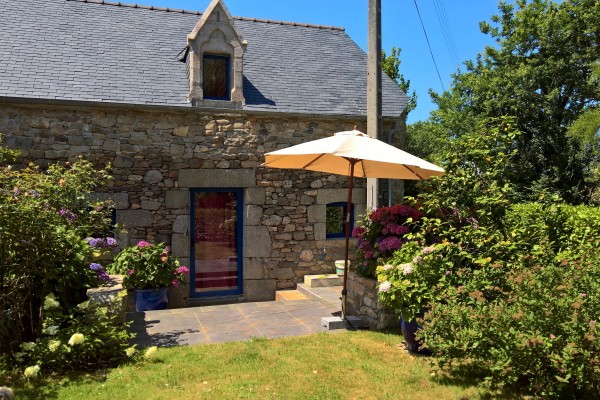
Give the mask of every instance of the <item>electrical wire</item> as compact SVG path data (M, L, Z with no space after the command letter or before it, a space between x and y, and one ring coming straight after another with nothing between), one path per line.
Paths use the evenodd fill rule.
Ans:
M448 22L447 15L443 0L433 0L433 2L437 16L448 51L453 64L458 67L459 63L457 54L456 47L450 26Z
M422 19L420 11L417 4L416 0L413 0L414 4L416 8L419 19L426 39L430 54L432 58L438 77L443 90L445 91L445 87L442 80L436 61L434 56L428 36Z

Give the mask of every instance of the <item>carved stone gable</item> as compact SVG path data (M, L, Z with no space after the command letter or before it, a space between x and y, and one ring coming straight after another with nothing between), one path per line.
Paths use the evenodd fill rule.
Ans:
M241 108L244 103L243 86L243 56L247 43L236 28L232 17L222 0L212 0L200 19L187 38L190 51L190 91L187 99L194 105L199 106L233 108ZM217 71L227 77L226 82L222 82L221 76L216 77L220 89L226 90L226 96L220 96L216 99L210 97L209 83L211 77L204 74L211 74L215 68L223 68L227 71ZM216 59L221 61L208 66L208 61Z

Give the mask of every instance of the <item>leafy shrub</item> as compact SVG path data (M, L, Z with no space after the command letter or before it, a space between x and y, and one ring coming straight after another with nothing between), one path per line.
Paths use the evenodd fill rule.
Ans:
M439 302L432 304L419 337L437 357L438 367L447 368L453 363L468 361L485 372L486 382L490 387L503 387L544 398L573 399L597 398L600 393L600 344L598 337L597 321L600 311L600 252L584 253L572 258L552 258L547 248L538 247L538 251L525 255L526 262L507 271L496 296L490 296L489 274L484 273L472 275L465 286L452 288L444 292Z
M427 215L420 220L421 229L405 236L408 243L396 252L387 265L378 267L380 298L400 311L406 319L412 319L419 310L429 310L422 321L423 329L418 336L436 356L434 362L446 372L452 371L452 365L471 364L481 371L491 388L509 387L520 393L548 398L595 398L599 395L600 365L595 322L598 315L600 226L600 211L591 207L565 205L558 198L544 199L545 203L513 204L512 188L504 182L506 160L512 155L511 144L516 134L509 119L486 121L479 131L464 135L454 141L445 154L446 175L424 183L422 193L413 201Z
M418 222L421 217L421 213L409 205L396 205L391 207L382 207L369 213L363 220L358 222L351 235L358 239L356 244L357 264L357 272L362 276L374 278L376 266L388 258L397 250L401 248L405 242L404 236L418 228Z
M164 244L151 244L141 240L137 245L128 247L122 250L115 258L109 269L112 273L124 275L123 284L127 289L157 289L167 287L171 285L178 286L185 281L184 275L190 270L184 266L180 267L178 259L172 256L169 247L165 247Z
M19 364L25 366L38 366L41 374L71 370L90 370L115 366L128 358L129 340L133 335L126 332L119 321L122 316L122 299L117 299L108 306L103 306L90 302L85 302L72 309L71 314L67 315L63 312L62 308L51 294L44 300L46 314L42 336L34 342L27 342L21 343L19 352L15 353L15 357Z
M16 153L0 146L0 281L0 371L26 367L30 377L47 368L58 369L102 367L122 358L122 348L129 338L122 325L115 325L113 315L107 310L93 306L79 306L86 298L86 289L98 286L107 275L98 261L99 256L117 243L107 236L110 232L109 204L90 200L90 192L103 181L110 178L106 170L97 170L88 162L81 160L77 162L53 165L44 171L33 165L18 170L7 164L15 159ZM68 345L69 338L77 333L86 337L85 345L76 347Z

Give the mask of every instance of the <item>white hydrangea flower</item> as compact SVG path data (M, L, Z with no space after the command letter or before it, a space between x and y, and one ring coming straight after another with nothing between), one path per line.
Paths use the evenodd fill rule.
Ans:
M393 268L394 267L390 264L387 264L383 266L383 270L387 271Z
M58 326L52 325L54 326L50 326L46 328L45 327L45 332L49 335L55 335L59 330L59 326Z
M85 339L84 335L79 333L76 333L72 335L68 342L69 345L72 346L83 343Z
M51 352L53 352L57 350L60 346L61 344L60 340L52 340L48 343L48 347Z
M144 357L147 359L152 358L157 352L157 346L151 346L153 347L149 347L145 352Z
M34 342L24 342L20 344L20 348L24 351L30 351L34 349L35 349L36 345Z
M388 292L391 288L391 284L389 281L385 281L380 284L379 289L380 292Z
M60 304L55 298L53 294L49 294L49 295L45 297L44 304L44 309L58 308L60 305Z
M30 378L34 377L38 375L40 371L40 367L38 365L34 365L34 366L27 367L24 371L24 375L26 378Z
M404 275L408 275L412 273L413 271L413 266L411 263L401 264L400 266L402 269Z
M136 352L136 351L135 347L130 347L125 350L126 354L128 357L132 357Z

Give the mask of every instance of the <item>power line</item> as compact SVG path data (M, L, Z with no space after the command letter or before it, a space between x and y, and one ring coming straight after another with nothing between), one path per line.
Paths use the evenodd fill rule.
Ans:
M456 47L450 26L448 22L447 15L443 0L433 0L433 2L437 16L448 51L453 64L458 67L459 63L457 54Z
M439 70L433 53L427 33L416 1L417 0L413 0L414 4L416 8L421 25L426 39L430 54L432 58L436 71L442 87L445 92L445 89Z

